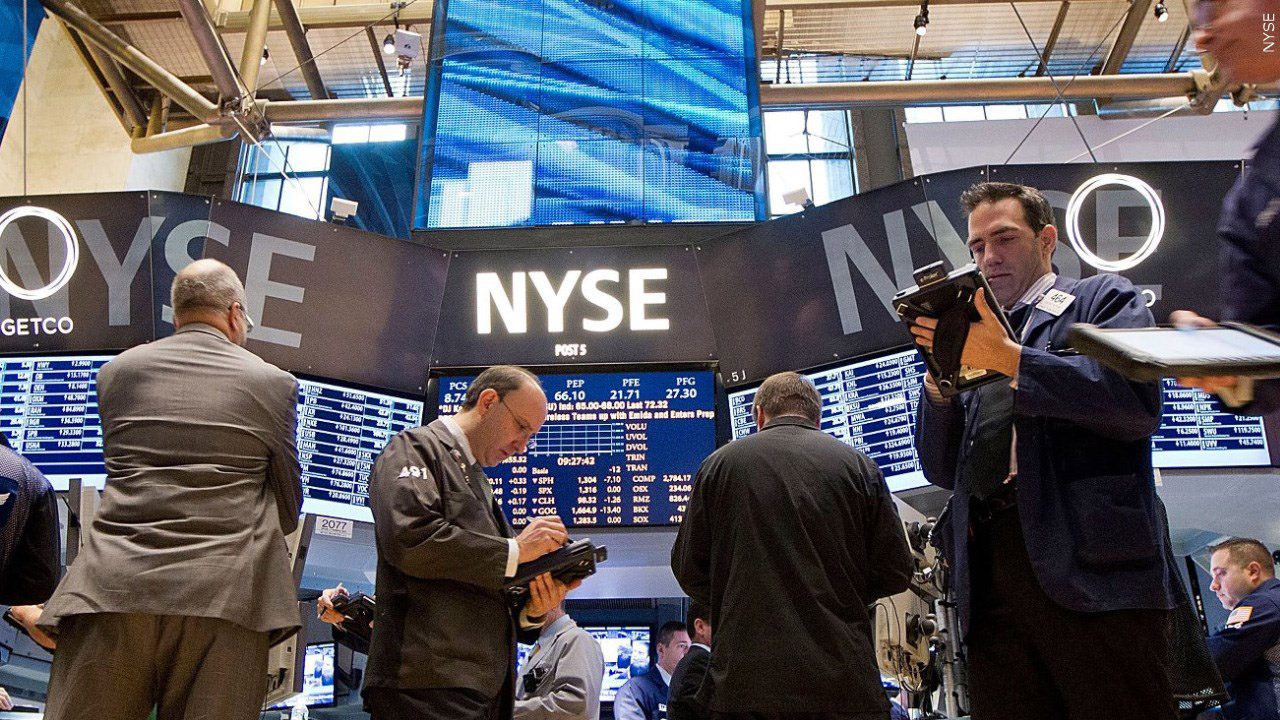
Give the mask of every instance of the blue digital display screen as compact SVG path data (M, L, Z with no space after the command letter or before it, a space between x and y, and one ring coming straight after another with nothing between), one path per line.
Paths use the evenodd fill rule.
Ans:
M925 369L916 350L908 350L806 374L815 383L823 402L822 430L867 454L879 466L891 491L902 491L927 485L914 446L917 410ZM1218 403L1199 390L1179 387L1171 378L1163 383L1163 420L1152 440L1154 467L1164 468L1267 466L1270 460L1262 418L1226 414L1219 409ZM751 409L756 389L729 392L731 433L734 440L756 431Z
M66 356L0 358L0 427L16 450L41 470L57 490L66 490L72 477L101 488L106 478L103 455L103 434L98 411L96 377L99 369L114 357L110 355L74 355ZM396 432L421 425L423 402L333 384L300 379L296 440L302 472L304 512L373 522L368 506L368 474L377 455Z
M644 372L539 375L548 403L548 417L525 454L513 456L495 467L485 469L494 489L494 494L513 526L520 527L536 516L555 514L570 526L626 526L679 524L688 499L694 475L702 461L715 449L714 379L710 371L658 371ZM439 380L440 415L455 415L473 377L444 377Z
M479 227L626 222L749 221L764 219L761 130L750 3L738 0L438 0L426 103L415 226L421 228Z

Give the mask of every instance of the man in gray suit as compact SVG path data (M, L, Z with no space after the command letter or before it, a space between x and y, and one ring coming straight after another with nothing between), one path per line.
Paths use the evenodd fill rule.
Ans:
M244 288L231 269L214 260L200 260L179 271L172 288L175 335L126 351L102 368L97 379L107 479L100 506L83 549L45 608L38 624L58 639L45 717L51 720L144 720L154 707L160 720L205 718L247 720L258 717L266 689L268 644L272 636L288 633L301 624L284 536L297 526L302 493L295 445L296 379L242 348L252 324L245 310Z
M522 631L531 643L550 612L572 588L543 574L533 583L531 598L522 608L512 607L501 589L506 579L514 576L518 565L560 548L568 536L558 516L537 517L517 537L493 498L492 487L482 470L524 450L547 416L546 399L534 375L518 367L496 366L481 373L469 387L459 413L395 435L377 460L370 476L370 501L377 545L376 612L363 695L374 720L428 719L485 720L510 717L514 690L516 636Z
M546 622L531 652L519 669L513 720L598 720L600 715L600 694L604 671L604 661L600 645L567 614L563 602L546 614Z

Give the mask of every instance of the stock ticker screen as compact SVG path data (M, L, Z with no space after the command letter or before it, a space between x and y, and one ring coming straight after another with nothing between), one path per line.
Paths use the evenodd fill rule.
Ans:
M372 514L368 507L368 478L375 459L392 437L403 430L422 425L423 402L334 384L300 379L297 427L297 444L303 482L303 511L308 513L372 522Z
M548 400L548 418L524 455L513 456L496 467L486 469L498 501L513 524L519 528L535 516L556 514L571 526L627 526L679 524L698 466L715 448L715 383L711 371L647 371L610 373L544 374L539 376ZM473 376L439 378L439 414L455 415Z
M102 487L105 478L102 429L98 411L96 378L98 371L113 355L68 355L62 356L0 358L0 427L16 450L42 471L57 490L66 490L71 477ZM369 472L375 457L395 433L422 423L423 402L311 380L299 380L297 443L303 478L304 512L368 521L372 518L367 506Z
M913 349L806 374L815 384L823 400L822 431L866 453L879 466L891 491L901 491L927 485L913 443L925 367ZM1171 378L1163 382L1162 426L1152 438L1153 464L1160 468L1269 466L1270 457L1262 418L1222 413L1217 402L1199 390L1179 387ZM755 432L751 409L756 389L729 392L730 426L734 440Z

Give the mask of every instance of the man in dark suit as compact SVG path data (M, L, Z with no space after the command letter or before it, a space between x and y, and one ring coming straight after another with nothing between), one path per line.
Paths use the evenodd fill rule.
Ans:
M11 449L8 438L0 433L0 604L22 606L45 602L53 592L59 580L61 567L61 547L56 496L50 483L38 469Z
M101 369L97 379L107 481L85 545L39 619L40 627L56 637L58 646L51 673L47 719L144 720L155 707L160 718L257 719L266 690L269 639L297 628L301 620L284 536L298 525L301 489L295 439L297 380L242 348L252 325L246 312L243 286L230 268L214 260L199 260L179 272L171 288L176 334L124 352Z
M1104 327L1145 327L1153 323L1142 296L1128 280L1111 274L1076 280L1054 275L1050 262L1057 240L1052 207L1036 189L1005 183L982 183L967 190L962 199L969 216L969 248L1022 342L1010 340L981 297L976 301L981 320L972 324L961 360L970 367L996 370L1010 377L947 400L927 377L915 443L928 481L953 491L949 526L936 529L951 570L969 653L973 718L1105 718L1172 720L1175 714L1169 676L1166 631L1174 581L1164 547L1165 528L1158 511L1151 464L1150 435L1159 427L1161 404L1158 384L1133 382L1068 349L1068 327L1080 321ZM931 348L936 321L922 317L912 329L918 343Z
M697 699L709 665L712 636L710 609L706 604L696 600L691 602L686 621L692 642L689 649L672 674L667 706L669 720L707 720L710 716L709 710Z
M517 566L560 548L568 539L563 523L555 516L536 517L517 537L496 502L483 470L525 450L547 415L546 399L534 375L518 367L496 366L483 371L469 387L458 414L397 434L378 457L370 477L370 501L377 545L377 606L363 696L374 719L435 718L454 720L487 720L510 717L513 703L517 632L533 643L548 611L557 606L571 587L544 575L533 584L531 598L523 608L510 607L501 585L516 572Z
M708 604L715 626L707 680L702 683L702 697L716 718L888 718L889 708L874 655L873 631L867 608L878 599L906 590L914 567L904 530L880 470L864 454L820 431L821 399L812 383L794 372L770 376L757 392L753 411L759 432L722 447L705 460L697 474L687 509L672 551L672 567L676 578L691 599Z

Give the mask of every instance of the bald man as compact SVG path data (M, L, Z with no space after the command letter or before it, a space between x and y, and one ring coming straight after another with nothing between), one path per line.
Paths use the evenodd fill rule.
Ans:
M145 720L154 708L161 719L256 720L265 694L268 641L296 629L300 619L284 536L297 526L301 492L295 437L297 380L242 348L253 325L246 311L244 287L231 269L215 260L199 260L179 272L172 287L175 335L126 351L102 368L97 379L107 480L86 544L44 610L38 625L58 640L45 717L54 720Z

